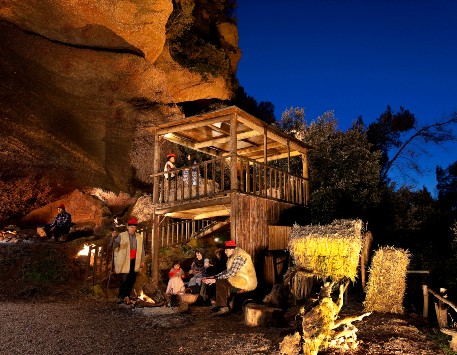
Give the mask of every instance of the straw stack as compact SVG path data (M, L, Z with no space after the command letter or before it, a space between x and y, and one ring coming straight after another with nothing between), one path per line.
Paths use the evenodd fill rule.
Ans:
M289 249L292 256L299 271L322 278L330 277L335 280L347 277L354 281L357 275L357 269L359 261L362 244L362 220L336 220L329 225L305 226L294 225L292 229L289 244Z
M370 274L367 286L366 298L364 304L366 311L373 311L395 313L400 314L404 313L403 300L405 294L406 284L406 274L410 256L409 252L405 250L392 247L385 247L379 249L375 252L370 270Z

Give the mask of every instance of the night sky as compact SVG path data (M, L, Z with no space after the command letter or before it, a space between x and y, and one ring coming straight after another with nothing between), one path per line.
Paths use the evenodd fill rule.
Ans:
M342 130L346 130L360 114L367 125L383 113L389 104L396 113L401 106L415 114L419 124L431 123L457 111L457 1L388 0L378 1L353 1L331 0L296 1L285 0L281 1L266 0L261 2L239 1L237 10L238 26L242 58L238 66L237 77L247 93L258 101L271 101L275 106L277 120L285 109L292 106L305 108L307 120L311 121L326 111L333 110ZM435 168L437 164L444 168L457 160L457 142L440 149L435 148L421 162L423 168L429 169L427 175L418 179L416 187L426 186L431 192L435 192ZM399 183L410 184L414 181L401 179L394 170L390 177Z

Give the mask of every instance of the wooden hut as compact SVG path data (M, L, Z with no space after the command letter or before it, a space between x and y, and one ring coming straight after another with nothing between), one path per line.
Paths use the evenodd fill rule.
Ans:
M163 228L159 227L166 216L186 220L213 220L202 230L194 233L194 237L207 235L222 227L230 229L230 237L253 257L254 261L258 260L262 252L268 249L268 225L276 224L282 212L292 207L307 206L309 197L307 156L310 146L278 130L235 106L232 106L215 111L173 121L149 129L154 133L154 149L153 202L154 206L152 248L153 270L153 282L158 282L158 260ZM208 155L212 158L191 166L181 167L173 171L175 178L167 179L160 160L167 152L162 152L160 143L162 139L175 143ZM301 156L303 168L302 177L290 173L290 159L295 156ZM283 171L268 164L279 159L287 159L287 170ZM195 179L181 178L195 174Z

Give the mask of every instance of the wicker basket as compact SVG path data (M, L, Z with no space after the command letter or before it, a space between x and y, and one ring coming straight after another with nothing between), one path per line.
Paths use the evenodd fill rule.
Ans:
M198 298L199 295L198 294L194 294L186 292L185 293L179 294L180 298L180 301L183 303L191 304L195 303ZM188 291L187 289L186 291Z

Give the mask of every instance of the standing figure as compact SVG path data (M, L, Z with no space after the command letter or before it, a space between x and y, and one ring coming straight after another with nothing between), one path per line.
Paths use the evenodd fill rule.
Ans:
M52 238L53 236L56 242L57 242L60 236L63 234L69 233L71 225L71 215L66 212L64 204L60 204L57 208L58 213L51 224L47 224L45 227L46 234L49 235L50 232Z
M171 153L167 155L167 161L165 164L164 168L164 172L166 172L164 175L166 180L173 180L175 177L175 172L166 173L169 171L176 169L175 162L176 154L172 153Z
M144 267L144 257L143 238L140 234L136 233L137 223L136 218L131 218L127 223L127 231L123 232L116 236L113 243L114 253L114 260L115 272L121 275L121 279L117 303L122 303L126 297L130 297L132 291L135 283L137 274L140 268Z
M192 170L192 184L193 186L197 186L197 176L198 174L197 167L192 167L191 172ZM185 169L182 174L182 178L183 182L187 183L191 183L189 181L189 169ZM197 165L197 161L194 155L188 154L187 159L189 165Z
M219 309L215 315L222 315L230 312L228 305L228 299L231 292L235 292L240 290L247 291L253 291L257 286L257 279L255 269L250 255L245 251L237 246L234 240L229 240L224 244L225 253L228 257L226 270L214 276L202 279L205 284L216 284L216 303L213 308L214 310Z
M195 254L195 258L191 266L189 273L193 277L189 281L188 286L192 291L192 293L199 293L201 285L202 280L206 275L206 268L204 258L206 253L205 250L200 248L196 250Z
M173 267L169 272L169 280L166 291L166 294L178 294L184 292L185 288L183 280L182 280L185 276L184 270L180 267L180 262L178 261L174 261L173 263Z

